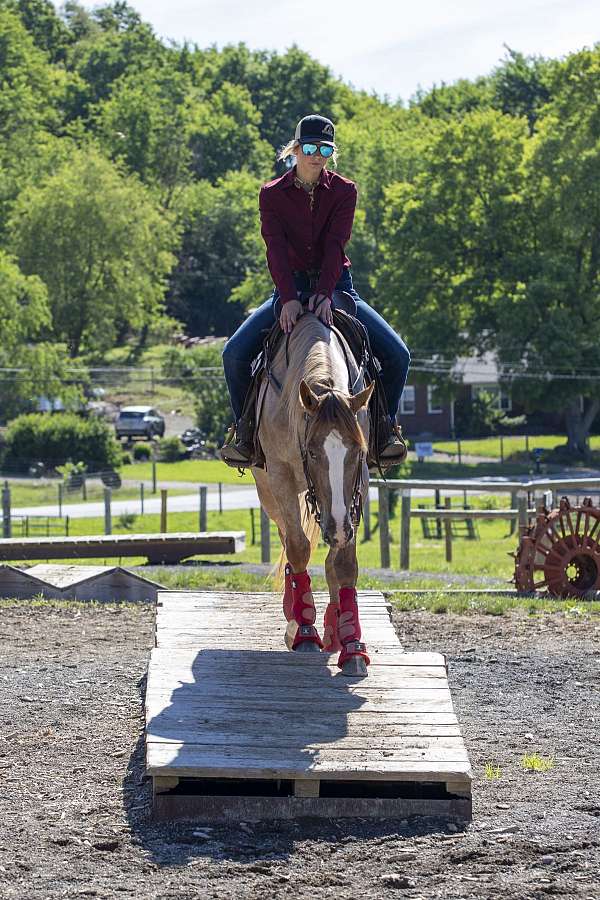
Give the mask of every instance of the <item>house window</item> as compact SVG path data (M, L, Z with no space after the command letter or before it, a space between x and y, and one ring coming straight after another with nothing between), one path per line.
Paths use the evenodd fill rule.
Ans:
M428 414L437 414L442 413L442 403L438 393L437 387L430 385L427 388Z
M415 386L407 385L404 389L401 400L400 409L400 413L406 415L414 414L416 409L415 394Z
M490 395L494 401L494 408L506 412L512 411L512 399L510 393L498 385L474 385L472 390L474 398L483 393Z

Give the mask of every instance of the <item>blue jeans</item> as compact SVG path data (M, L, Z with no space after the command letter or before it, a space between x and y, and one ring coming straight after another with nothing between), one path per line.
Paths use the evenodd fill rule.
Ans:
M374 354L382 366L381 377L390 416L396 416L409 369L410 357L408 349L400 337L380 315L359 297L353 286L350 270L346 268L336 285L336 290L345 291L352 295L357 304L357 317L367 329ZM223 363L233 411L236 421L240 418L246 393L251 377L251 364L262 348L265 333L269 331L274 321L273 305L279 296L276 288L273 295L251 314L226 343L223 352ZM307 277L302 273L294 276L297 291L306 291L311 289Z

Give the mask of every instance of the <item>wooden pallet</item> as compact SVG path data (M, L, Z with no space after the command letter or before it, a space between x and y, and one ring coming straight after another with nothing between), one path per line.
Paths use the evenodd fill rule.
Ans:
M122 534L72 537L24 538L0 538L0 560L7 561L47 559L61 559L114 558L137 556L147 557L149 563L177 563L186 558L194 555L223 554L242 552L245 548L245 532L201 532L197 533Z
M307 816L348 817L440 816L469 821L471 814L471 770L450 696L444 657L435 653L402 653L384 597L378 592L361 591L359 599L363 632L372 660L367 679L349 679L336 666L337 654L297 654L282 650L285 627L279 595L214 592L158 592L155 650L151 652L146 697L146 768L154 783L154 814L160 820L194 817L204 821L253 820ZM316 594L317 609L323 611L326 595Z

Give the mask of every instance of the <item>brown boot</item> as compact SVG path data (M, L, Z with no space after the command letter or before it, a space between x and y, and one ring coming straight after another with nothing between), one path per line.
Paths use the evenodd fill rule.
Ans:
M377 462L383 470L400 464L406 459L407 453L407 446L402 434L401 427L393 422L387 417L380 419L379 433L377 443L377 452L378 460L371 458L368 460L369 468L377 468Z
M222 461L234 468L248 468L256 465L256 458L253 423L241 418L236 425L231 427L223 446L219 451Z

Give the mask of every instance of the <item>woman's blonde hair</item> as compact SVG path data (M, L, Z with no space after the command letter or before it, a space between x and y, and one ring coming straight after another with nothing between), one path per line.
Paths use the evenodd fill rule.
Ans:
M288 158L297 156L297 150L301 143L295 139L291 139L279 152L277 158L279 160L284 160ZM327 162L332 162L333 168L337 168L337 160L339 152L338 148L334 146L334 150L332 156L328 158Z

